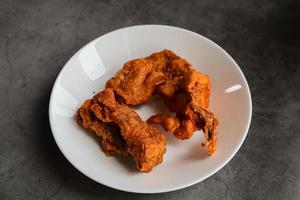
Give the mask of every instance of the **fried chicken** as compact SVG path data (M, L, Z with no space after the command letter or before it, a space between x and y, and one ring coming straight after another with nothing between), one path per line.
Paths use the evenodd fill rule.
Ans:
M97 119L104 123L113 123L117 125L120 129L120 133L126 143L126 147L128 152L133 158L136 163L138 170L143 172L147 172L151 171L154 166L162 162L164 154L166 150L166 137L157 130L142 120L135 111L134 111L127 106L116 101L113 89L107 87L105 90L99 93L92 98L92 105L89 107Z
M174 134L177 139L187 139L191 137L196 130L203 130L206 140L203 144L208 150L209 155L213 154L216 149L216 140L217 138L216 127L218 123L216 118L211 112L207 110L209 105L210 83L208 76L196 71L185 59L181 58L169 50L165 50L153 54L148 57L127 62L121 70L112 78L106 83L106 87L112 87L121 101L128 105L139 105L146 102L155 94L160 94L169 110L176 113L176 117L160 114L151 117L146 121L151 124L161 124L165 130Z
M86 100L83 104L80 109L78 109L76 117L78 123L82 126L98 136L100 144L105 154L105 155L109 156L118 155L127 156L128 154L127 147L126 143L123 138L120 134L120 131L117 125L113 123L104 123L96 118L94 114L90 109L91 107L94 103L92 100Z
M165 100L166 104L171 111L176 112L176 117L172 117L167 115L158 114L151 117L146 121L151 124L161 124L165 130L170 132L174 134L176 138L181 139L187 139L191 137L195 131L199 130L203 130L205 137L205 142L201 145L207 147L209 156L215 152L216 148L217 133L216 129L218 122L214 114L207 110L209 103L210 82L208 76L194 70L190 70L189 72L185 74L182 80L182 83L178 89L177 92L172 95L167 94L167 96L163 94L163 91L160 91Z
M105 90L95 95L92 99L85 101L77 113L76 117L79 124L98 135L102 147L106 155L113 155L132 156L136 164L139 171L146 172L151 171L153 167L162 162L164 154L166 150L166 137L149 124L160 124L166 131L171 132L177 139L187 139L191 137L195 131L202 130L205 136L205 141L201 144L208 149L208 155L212 155L216 150L217 133L216 129L218 121L212 112L209 111L210 81L208 76L195 70L186 60L178 56L170 50L164 50L141 59L137 59L127 62L124 66L114 77L107 81ZM169 110L176 113L176 116L171 116L164 114L158 114L151 117L145 122L141 119L135 111L128 107L128 105L140 105L145 103L155 94L161 96L166 105Z
M117 95L121 97L125 104L130 105L139 105L147 102L151 97L154 93L156 89L169 85L173 85L175 91L178 86L178 82L183 76L187 72L191 69L191 66L183 59L179 57L171 51L165 49L164 51L153 54L145 58L132 60L126 63L123 67L114 77L107 81L106 86L113 88Z
M216 151L216 147L217 135L216 128L218 124L218 121L214 115L209 111L201 107L194 105L187 106L181 112L177 112L176 117L171 116L164 114L160 114L152 116L147 120L148 123L153 124L159 124L167 131L173 133L176 138L181 139L187 139L191 137L195 131L199 130L203 130L205 136L205 140L202 144L202 146L206 147L208 151L208 155L212 155Z

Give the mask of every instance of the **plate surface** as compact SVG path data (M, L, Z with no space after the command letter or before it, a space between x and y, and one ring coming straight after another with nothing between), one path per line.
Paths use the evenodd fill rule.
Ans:
M241 70L234 60L220 47L205 37L190 31L174 27L158 25L140 25L121 29L111 32L93 40L78 51L65 65L58 76L53 88L50 100L49 111L50 124L55 141L66 158L81 172L92 179L107 186L120 190L139 193L155 193L171 191L183 188L199 182L215 173L225 165L236 153L245 139L251 120L252 109L251 96L247 82ZM219 119L217 151L213 156L208 157L206 149L200 146L203 139L202 132L195 133L191 139L183 141L176 140L172 135L166 133L168 142L167 149L163 163L155 167L151 173L143 173L137 172L133 161L127 158L105 157L96 139L78 125L74 119L74 114L83 101L93 96L93 92L101 91L104 87L106 81L122 68L123 64L130 59L143 57L164 49L170 49L180 56L187 59L198 70L209 75L212 85L212 90L210 100L210 108ZM149 104L140 106L135 109L145 121L152 114L164 112L165 108L159 98L153 98Z

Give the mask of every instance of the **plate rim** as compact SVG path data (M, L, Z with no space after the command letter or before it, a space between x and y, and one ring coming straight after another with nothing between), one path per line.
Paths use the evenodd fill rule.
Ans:
M246 137L248 134L252 118L252 101L251 92L247 80L244 75L241 69L234 59L220 46L216 43L208 38L198 33L182 28L173 26L156 24L144 24L140 25L137 25L120 28L106 33L95 38L83 46L78 49L68 60L61 69L57 76L55 80L51 91L48 109L48 114L50 127L53 138L60 151L71 165L84 175L94 181L108 187L122 191L126 192L147 194L164 193L182 189L196 184L206 179L216 173L229 163L236 154L244 142ZM83 170L71 162L71 160L64 151L62 146L57 142L57 138L54 133L53 120L54 120L51 115L52 105L53 105L54 91L63 73L66 69L66 67L73 58L83 49L92 43L101 38L105 37L109 34L127 29L138 28L142 28L145 27L153 27L166 28L184 32L200 37L223 52L226 56L234 65L245 84L246 93L249 101L248 108L249 106L249 112L247 125L240 143L237 146L231 154L225 161L214 170L206 175L194 180L187 183L165 189L159 189L147 191L148 190L140 190L128 189L120 187L105 183L94 178L84 173Z

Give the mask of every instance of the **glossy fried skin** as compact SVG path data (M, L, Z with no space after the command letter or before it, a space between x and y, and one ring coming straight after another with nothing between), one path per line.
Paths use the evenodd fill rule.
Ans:
M165 50L153 54L148 57L127 62L121 70L112 78L107 82L106 86L113 88L116 93L125 104L130 105L137 105L142 104L148 101L155 92L163 98L166 105L170 111L176 112L176 117L173 117L161 114L153 116L147 120L148 123L161 124L165 130L171 132L179 139L187 139L191 137L195 131L203 129L207 140L202 144L208 148L208 154L211 155L216 149L216 132L217 120L212 113L207 110L209 104L210 86L210 82L207 75L197 72L185 59L181 58L169 50Z
M93 100L86 100L83 104L80 109L78 109L76 117L77 121L80 125L94 133L99 137L99 141L102 148L105 154L105 155L109 156L118 155L126 156L128 155L127 146L124 140L120 134L120 130L119 129L115 124L111 123L104 123L97 119L94 114L90 109L93 104Z
M147 172L151 171L154 166L162 162L164 154L166 150L166 137L157 130L145 122L143 122L136 112L131 109L127 106L123 104L118 103L116 100L113 89L107 88L101 92L96 95L92 98L93 103L90 108L97 118L101 121L105 123L115 123L119 128L121 134L127 145L128 152L133 158L136 163L138 170L143 172Z

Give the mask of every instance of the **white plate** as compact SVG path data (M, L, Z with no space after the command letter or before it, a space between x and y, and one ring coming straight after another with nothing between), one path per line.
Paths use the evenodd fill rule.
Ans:
M245 139L251 120L252 106L250 93L246 79L236 62L220 47L208 39L196 33L179 28L159 25L143 25L120 29L104 35L92 41L79 50L65 65L58 76L52 91L49 108L49 115L52 132L58 146L66 158L81 172L92 179L107 186L120 190L139 193L155 193L171 191L183 188L199 182L220 170L236 153ZM164 49L170 49L187 60L200 71L208 74L212 83L212 88L210 108L219 119L217 152L209 158L205 149L200 145L203 139L202 132L197 133L189 140L181 141L166 133L168 141L167 149L163 163L155 167L151 173L143 173L137 172L134 164L130 159L105 156L96 140L76 123L73 115L84 100L93 96L93 92L101 91L106 81L130 59L143 57ZM144 120L155 113L162 112L163 103L155 98L149 104L138 107L137 111Z

